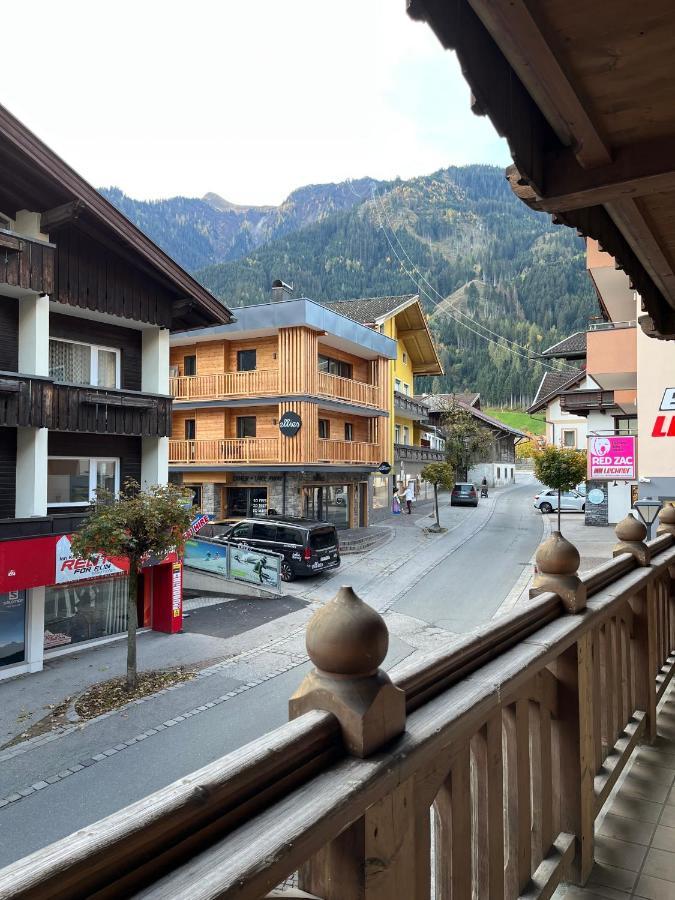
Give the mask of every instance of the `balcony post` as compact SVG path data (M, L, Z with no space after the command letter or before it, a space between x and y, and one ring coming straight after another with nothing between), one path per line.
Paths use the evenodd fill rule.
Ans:
M321 709L334 713L340 724L344 742L349 752L363 758L373 753L405 730L405 693L393 684L386 673L379 668L387 653L389 640L388 630L381 616L361 600L349 586L343 586L332 600L314 614L307 627L306 638L307 651L315 667L305 678L289 702L290 717L295 718L310 710Z
M530 599L544 592L555 592L561 599L566 610L571 613L580 613L586 606L586 588L578 576L580 558L577 548L563 537L560 532L555 532L541 544L536 553L537 574L535 574L529 594Z
M19 303L18 367L19 373L49 377L49 299L48 295L28 294L20 298Z
M48 438L48 428L18 427L17 431L16 484L15 514L17 518L24 518L47 515Z
M142 437L141 478L141 485L143 489L156 485L162 485L168 483L169 445L169 437Z
M624 553L629 553L634 557L640 566L646 566L650 565L651 551L644 541L647 534L646 526L629 513L616 525L615 532L620 541L613 547L613 556L615 557Z
M142 390L149 393L164 394L168 395L170 391L169 384L169 353L170 349L168 329L150 328L142 330Z

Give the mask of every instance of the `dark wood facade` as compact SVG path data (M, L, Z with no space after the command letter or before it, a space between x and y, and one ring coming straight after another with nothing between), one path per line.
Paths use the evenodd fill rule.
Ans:
M0 427L32 427L79 433L162 437L171 435L171 398L137 392L57 383L47 379L0 372Z
M23 290L52 294L54 287L55 257L55 249L53 245L40 241L31 240L0 229L0 282Z
M48 440L48 456L55 456L120 458L120 484L128 477L140 482L141 472L142 438L133 436L117 436L113 437L99 434L81 434L75 442L67 432L50 432Z
M15 512L16 484L16 428L0 428L0 519L14 516Z
M50 337L85 342L121 350L121 387L126 390L137 391L142 390L142 334L139 330L121 327L79 317L51 313L49 327Z

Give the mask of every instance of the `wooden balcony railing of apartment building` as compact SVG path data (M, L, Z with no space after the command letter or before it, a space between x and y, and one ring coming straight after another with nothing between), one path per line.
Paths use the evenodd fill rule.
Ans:
M0 284L5 284L32 292L51 294L54 289L54 284L56 249L54 245L43 241L38 241L4 229L0 229Z
M388 637L385 622L346 587L309 622L307 642L315 667L291 698L292 721L120 811L0 871L0 896L18 899L140 896L149 900L300 896L279 886L298 872L299 888L322 900L467 900L471 898L550 898L560 880L586 881L594 858L594 821L638 742L655 739L657 707L675 668L675 511L661 513L663 534L645 545L645 527L624 520L616 529L621 540L614 558L578 579L578 552L556 538L538 558L544 593L448 646L398 664L387 674L377 668L387 653Z
M279 441L278 437L268 438L255 438L194 440L169 440L169 462L175 464L204 464L217 465L223 463L238 463L245 464L257 462L278 463L280 459Z
M445 458L445 454L443 450L429 448L416 445L410 445L395 443L394 450L395 460L431 462L436 461L442 462Z
M202 375L171 377L170 382L170 391L175 400L222 399L232 397L277 395L279 391L279 369L257 369L252 371L218 373Z
M321 396L343 400L357 404L376 408L381 406L380 389L378 385L368 383L323 372L318 372L318 392Z
M591 389L585 390L565 392L560 395L560 404L562 411L584 415L591 411L610 409L615 406L614 391L610 390Z
M171 397L136 391L101 388L93 386L67 384L36 376L28 376L7 372L0 372L0 426L48 428L53 430L105 434L149 436L168 436L171 431Z
M346 463L375 465L380 462L380 447L378 443L324 439L318 439L318 451L319 461L325 461L337 463Z

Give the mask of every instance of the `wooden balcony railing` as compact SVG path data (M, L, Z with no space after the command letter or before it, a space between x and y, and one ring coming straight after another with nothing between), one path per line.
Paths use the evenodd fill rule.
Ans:
M47 428L60 431L143 436L168 436L171 431L171 397L151 394L138 391L104 388L55 382L47 378L0 372L0 426Z
M443 450L435 449L414 445L409 445L394 443L394 453L395 461L399 460L420 461L426 462L437 461L442 462L445 458L445 454Z
M376 464L380 462L380 449L379 444L366 442L319 439L318 444L318 453L319 461L324 461L340 463L369 464Z
M591 389L565 392L560 395L560 406L563 411L584 415L593 410L602 410L609 409L615 406L614 391L610 390Z
M169 440L169 462L175 464L206 464L267 462L274 463L279 462L279 438L261 438L199 440Z
M55 264L56 250L54 244L32 239L11 231L0 229L0 283L29 291L51 294L54 289Z
M322 396L351 402L360 405L374 407L380 407L380 395L379 386L323 372L318 372L318 393Z
M279 394L279 369L260 369L241 372L231 372L203 375L171 377L170 382L170 391L175 400L220 399L231 397L244 396L252 397Z
M0 871L0 897L48 898L142 896L148 900L227 898L259 900L298 871L300 888L323 900L404 900L551 897L562 878L583 882L588 877L594 854L594 820L638 742L656 735L656 706L675 670L674 513L661 517L669 532L645 545L633 535L619 555L576 581L572 572L551 582L562 594L546 593L446 647L399 664L388 675L375 669L387 651L385 623L345 588L337 602L323 606L309 645L321 672L307 676L291 701L296 719L122 810Z

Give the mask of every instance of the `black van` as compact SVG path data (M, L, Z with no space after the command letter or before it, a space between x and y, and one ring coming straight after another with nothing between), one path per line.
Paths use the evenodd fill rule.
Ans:
M282 554L281 579L288 582L299 576L309 576L325 570L337 568L340 564L339 542L335 526L329 523L294 517L269 516L241 520L223 534L219 535L219 539L237 544L243 544L257 550Z

